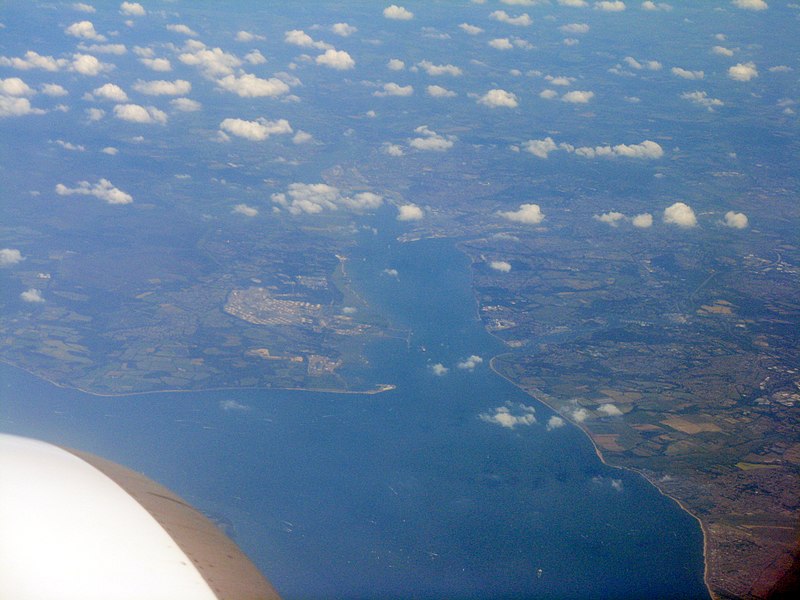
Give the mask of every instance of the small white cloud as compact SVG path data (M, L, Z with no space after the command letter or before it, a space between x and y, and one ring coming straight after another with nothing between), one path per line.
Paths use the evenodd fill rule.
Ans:
M539 224L544 220L545 216L542 212L540 207L538 204L524 203L519 205L519 209L515 211L499 211L498 214L505 219L515 222L526 224Z
M167 30L172 32L188 36L189 37L196 37L198 34L186 25L184 24L169 24L165 26Z
M493 108L503 107L508 108L516 108L518 105L518 98L514 93L501 89L492 89L478 99L477 103Z
M86 45L82 43L77 47L83 51L104 54L109 54L121 56L127 53L127 47L123 44L96 44Z
M746 63L739 63L729 68L728 73L729 78L738 81L747 82L754 78L758 77L758 71L755 64L751 61Z
M471 355L463 360L457 363L457 368L464 370L472 371L479 365L483 363L483 357L476 355Z
M82 152L86 150L85 146L78 144L73 144L73 143L58 139L59 140L55 140L55 144L67 150L71 151L75 151Z
M63 87L61 85L49 83L46 83L41 86L42 93L48 96L53 97L60 97L68 95L68 91Z
M497 10L488 15L491 19L508 24L518 26L530 26L533 22L531 18L527 13L523 13L519 16L513 17L503 10Z
M415 221L423 219L424 215L423 210L415 204L409 203L397 207L398 211L397 218L398 221Z
M255 41L262 41L266 39L265 36L252 33L244 30L239 30L235 36L235 40L239 42L247 43Z
M640 228L646 229L651 227L653 223L653 218L651 214L647 213L643 213L635 216L632 219L632 223L635 227Z
M608 12L617 12L624 11L626 7L625 3L621 0L602 0L594 3L595 9Z
M115 84L107 83L91 91L90 97L94 99L110 100L116 102L126 102L128 98L127 94L122 88Z
M513 429L518 426L530 426L536 423L535 412L535 408L521 403L515 405L508 402L506 405L494 408L494 414L488 413L482 413L478 416L482 421L498 425L509 429Z
M651 0L647 0L643 2L641 6L643 10L652 11L671 11L672 7L670 4L662 2L654 2Z
M594 215L593 218L598 221L603 223L607 223L613 227L617 227L619 223L625 221L626 218L624 214L616 211L610 211L612 212L603 213L598 215Z
M345 51L329 49L323 54L316 57L315 62L318 64L337 70L348 70L354 68L355 62L353 58Z
M598 412L606 416L620 416L624 413L615 405L611 403L607 403L600 405L597 409Z
M24 259L20 251L21 250L10 248L4 248L0 250L0 267L5 267L14 265L19 263Z
M202 106L200 102L187 98L177 98L170 101L170 105L175 109L181 112L196 112L201 110Z
M399 274L398 270L393 268L385 268L387 269L383 269L382 274L393 278L398 278Z
M291 183L285 193L276 193L271 196L272 202L278 207L284 208L293 215L310 214L317 214L327 210L335 210L342 208L358 212L373 210L381 206L383 201L382 196L369 192L361 192L351 197L343 195L338 188L322 183L313 184L297 183Z
M69 69L80 74L90 76L95 76L101 73L109 71L113 68L113 66L102 62L92 55L82 54L75 54Z
M697 226L697 220L694 212L692 208L683 202L677 202L663 210L663 221L668 224L673 224L682 228L691 228Z
M732 4L737 7L743 9L757 11L765 10L768 8L768 4L763 0L732 0Z
M101 42L106 40L105 36L101 35L96 31L92 22L85 19L84 21L76 22L68 26L65 30L65 34L81 39L87 39Z
M572 7L576 7L580 8L588 6L588 2L585 0L558 0L558 4L564 6Z
M589 411L584 408L576 408L571 411L570 415L573 420L578 423L584 422L590 415Z
M121 2L120 9L120 13L127 16L143 16L147 13L144 8L140 3L134 2L126 2Z
M140 58L139 61L148 68L154 71L159 72L168 72L172 70L172 66L169 60L165 58Z
M290 87L283 81L275 77L267 79L260 78L253 74L247 73L238 76L234 75L228 75L217 80L217 85L224 90L234 93L239 96L247 98L262 97L276 97L286 94L290 91Z
M423 125L415 128L415 133L419 134L419 137L413 138L409 141L409 145L416 149L426 151L446 151L452 147L456 138L453 136L443 136Z
M511 50L514 46L508 38L496 38L489 41L488 44L490 47L500 50Z
M697 71L687 70L680 67L673 67L671 70L672 74L676 76L684 79L693 80L699 80L704 79L704 71L700 70Z
M334 48L330 44L319 41L315 41L312 37L302 30L290 30L285 32L284 37L285 43L301 47L310 48L315 48L321 50L325 50Z
M414 17L413 13L401 6L395 5L393 4L383 10L383 16L388 19L397 20L410 20Z
M412 85L402 86L396 83L392 82L383 85L382 90L374 92L373 95L377 97L398 96L405 97L413 95L414 90Z
M86 114L89 121L94 122L98 121L105 116L105 111L101 109L97 108L90 108L86 110Z
M437 363L430 366L430 369L433 374L437 376L442 376L446 375L450 370L441 363Z
M219 124L219 129L228 134L254 141L263 141L274 135L289 134L294 133L289 123L286 119L280 119L275 121L271 121L261 118L254 121L249 121L236 118L226 118Z
M313 135L302 130L298 130L292 138L292 142L297 145L308 143L313 141Z
M405 155L403 148L397 144L385 143L382 147L382 152L390 156L399 157Z
M268 61L259 50L255 49L247 53L244 57L245 61L253 65L257 65L264 64Z
M356 27L351 25L347 23L341 22L342 23L337 23L331 26L331 31L335 34L344 37L348 37L358 31Z
M159 80L151 81L144 81L140 80L133 84L133 89L145 95L161 95L182 96L191 92L192 87L189 81L179 79L174 81Z
M543 99L550 100L555 98L558 97L558 93L554 90L550 89L546 89L539 93L539 97Z
M234 206L232 210L233 214L234 213L243 215L247 217L254 217L258 215L258 209L243 203Z
M724 215L725 221L725 226L736 229L743 229L747 228L749 224L747 216L743 213L738 213L733 211L729 211Z
M425 71L429 76L438 76L445 75L458 76L462 75L462 70L458 67L451 64L438 65L426 60L418 62L417 66Z
M548 421L546 427L547 431L551 431L562 427L565 425L565 421L560 416L552 415Z
M484 30L477 26L466 23L461 23L459 26L460 29L470 35L477 35L483 32Z
M227 412L232 411L241 412L245 412L251 410L250 407L235 400L224 400L219 402L220 409Z
M491 261L489 264L490 268L503 273L507 273L511 271L512 266L509 262L505 261Z
M588 103L594 96L594 92L590 91L584 91L574 90L564 94L561 98L562 101L570 103L583 104Z
M120 152L117 148L108 146L110 147L105 147L100 151L106 155L115 156Z
M583 34L587 33L590 29L589 25L585 23L569 23L558 28L562 33L573 34Z
M133 202L132 196L117 188L107 179L100 179L97 183L91 184L87 181L78 182L78 186L74 188L70 188L60 183L55 186L55 193L61 196L78 195L90 195L102 200L112 205L122 205L129 204Z
M705 91L695 91L693 92L686 92L680 95L682 99L690 101L709 110L713 110L716 107L723 106L724 102L719 99L709 97Z
M456 92L449 90L448 89L438 85L427 85L426 92L429 96L437 98L454 97L457 95Z
M79 2L78 3L74 3L70 6L75 10L80 12L89 13L95 13L96 9L92 6L88 4Z
M51 56L45 56L29 50L21 57L12 57L0 56L0 66L8 66L18 70L22 70L39 69L51 72L58 71L70 65L68 59L57 59Z
M21 78L13 77L5 79L0 79L0 94L8 96L20 97L25 96L31 96L35 94L35 91L26 83Z
M403 60L393 58L388 61L387 66L390 70L395 71L405 70L405 64Z
M45 302L45 301L41 294L40 290L34 288L30 288L20 294L20 298L25 302L30 303L41 303Z
M132 122L148 124L156 123L161 124L165 124L168 119L166 113L152 106L145 107L137 104L119 104L114 107L114 116L121 120Z
M721 46L717 45L717 46L712 47L712 53L722 56L728 57L732 57L734 55L734 51L728 48Z

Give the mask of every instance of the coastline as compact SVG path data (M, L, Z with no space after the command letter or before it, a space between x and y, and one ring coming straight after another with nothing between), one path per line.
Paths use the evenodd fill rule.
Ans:
M580 430L590 441L598 458L603 464L612 468L629 471L640 476L657 490L663 496L673 501L685 512L697 521L700 526L703 538L703 553L704 571L703 578L704 584L711 600L720 600L719 596L712 590L709 584L709 574L710 570L709 559L709 533L703 521L683 504L680 500L662 490L655 481L639 470L631 467L615 465L607 461L602 452L593 439L588 429L563 414L555 407L538 397L498 371L494 365L494 360L502 355L492 356L488 363L492 372L510 383L543 405L549 408Z
M98 392L58 382L24 367L0 358L0 363L19 370L61 389L73 390L93 396L104 398L123 398L159 394L173 393L177 394L234 391L294 391L333 394L364 395L375 395L396 389L396 384L376 384L375 388L367 390L341 390L330 388L276 387L242 386L230 386L193 389L164 389L135 392L105 393Z

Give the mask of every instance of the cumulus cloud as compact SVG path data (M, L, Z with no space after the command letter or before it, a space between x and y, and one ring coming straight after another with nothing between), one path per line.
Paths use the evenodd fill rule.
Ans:
M159 72L168 72L172 70L172 66L169 60L165 58L140 58L139 61L148 68L154 71Z
M65 34L81 39L87 39L97 41L106 41L105 37L96 31L92 22L85 19L84 21L76 22L68 26L65 30Z
M196 42L186 49L189 50L179 55L179 60L185 64L198 67L205 76L212 79L233 74L235 68L241 66L241 61L235 56L222 50L217 47L210 49L200 42Z
M603 223L607 223L613 227L617 227L619 223L624 221L626 218L624 214L619 212L613 211L609 211L611 212L603 213L598 215L594 215L593 218L598 221Z
M59 139L55 140L55 144L67 150L72 151L77 151L82 152L86 150L85 146L78 144L74 144L70 142Z
M274 135L289 134L294 133L289 123L286 119L281 119L272 121L262 118L252 121L235 118L226 118L219 124L219 129L225 133L253 141L263 141Z
M246 54L243 58L249 63L255 65L263 64L267 62L267 58L263 56L259 50L255 49Z
M31 104L28 98L11 96L0 94L0 118L23 116L31 114L44 114L45 110L34 108Z
M513 49L514 46L508 38L496 38L489 41L488 44L493 48L500 50L508 50Z
M344 22L340 22L335 24L331 26L331 31L335 34L344 37L348 37L358 31L356 27Z
M308 143L314 140L311 134L301 130L298 130L292 138L292 142L297 145Z
M463 360L457 363L457 368L464 370L472 371L479 365L483 363L483 357L476 355L471 355Z
M196 112L201 110L202 106L200 102L187 98L177 98L170 101L170 105L175 109L181 112Z
M388 61L387 66L390 70L399 71L405 69L405 62L399 59L393 58Z
M620 416L624 413L615 405L611 403L607 403L600 405L597 409L598 412L606 416Z
M169 31L191 37L196 37L197 33L190 28L184 24L168 24L165 28Z
M512 268L511 264L506 261L490 261L489 265L491 269L504 273L510 272Z
M374 210L381 206L383 201L382 196L369 192L362 192L349 197L345 195L336 187L321 183L312 184L298 183L291 183L286 192L272 194L271 199L276 206L286 209L292 215L309 214L318 214L326 210L335 210L342 208L357 212L362 212Z
M119 119L126 121L139 123L150 124L156 123L161 124L165 124L168 119L166 113L152 106L145 107L137 104L119 104L114 107L114 116Z
M4 248L0 250L0 267L5 267L15 265L24 260L20 250L11 248Z
M508 402L506 405L494 408L494 413L482 413L478 416L482 421L498 425L506 428L513 429L518 426L529 426L536 423L535 412L535 408L521 403L515 405Z
M120 13L127 16L143 16L147 13L144 8L140 3L134 2L126 2L121 2L120 9Z
M577 423L581 423L585 421L590 415L589 411L584 408L574 408L570 413L571 418Z
M557 97L558 97L558 93L554 90L550 89L545 89L539 93L539 97L540 97L547 100L551 100Z
M711 112L716 107L723 106L724 102L720 99L709 97L705 91L696 91L692 92L686 92L681 94L681 99L687 100L693 103L706 108Z
M743 9L757 11L764 10L768 8L768 4L763 0L732 0L732 4L737 7Z
M58 71L69 66L69 60L61 58L57 59L51 56L41 55L34 51L29 50L21 57L12 57L0 56L0 66L7 66L19 70L24 70L39 69L51 72Z
M516 108L518 105L518 98L514 93L501 89L492 89L478 99L477 103L493 108L503 107L508 108Z
M450 370L441 363L437 363L430 366L430 369L433 374L437 376L442 376L446 375Z
M668 224L673 224L682 228L689 228L697 226L697 220L694 212L692 208L683 202L676 202L664 210L663 217L663 221Z
M96 44L86 45L82 43L77 47L84 51L104 54L123 55L127 53L127 47L123 44Z
M549 431L563 427L565 424L564 420L558 416L554 415L550 417L545 428Z
M700 80L704 78L704 71L700 70L697 71L687 70L680 67L672 67L671 70L672 74L676 76L684 79L693 80Z
M21 78L13 77L5 79L0 79L0 94L8 96L14 96L18 97L23 96L30 96L35 94L35 91L26 83Z
M650 140L646 140L638 144L619 144L614 146L578 147L565 143L557 143L550 137L537 140L529 140L523 144L523 149L540 158L546 159L551 152L558 150L566 151L582 157L591 159L601 157L609 158L620 157L643 159L657 159L663 157L663 150L659 144Z
M334 47L324 42L319 41L315 41L312 37L302 30L291 30L285 32L284 37L285 43L300 47L311 48L322 50L332 49Z
M528 152L539 158L547 159L550 153L560 148L550 136L543 139L533 140L529 140L523 144L523 148Z
M273 77L266 79L257 77L255 74L245 73L240 75L227 75L221 78L216 81L217 85L222 89L233 93L241 97L251 98L258 97L275 97L287 94L290 90L289 85L280 79Z
M414 131L420 136L411 139L408 144L415 149L427 151L445 151L451 148L456 140L455 136L443 136L430 129L425 125L417 127Z
M250 407L235 400L229 400L223 400L219 402L219 406L221 410L228 412L232 411L241 412L245 412L250 410Z
M374 92L373 95L377 97L398 96L411 96L414 91L413 86L409 85L403 86L393 82L383 84L382 90Z
M108 100L116 102L126 102L128 97L125 91L117 85L112 83L107 83L95 89L85 97L88 99L95 99Z
M589 25L585 23L569 23L558 28L562 33L575 34L583 34L587 33L590 29Z
M131 195L117 188L107 179L100 179L97 183L92 184L87 181L79 181L76 188L70 188L60 183L56 185L55 191L59 196L80 195L92 196L102 200L111 205L121 205L133 203L133 199Z
M460 29L470 35L477 35L483 32L484 30L477 26L466 23L461 23L459 26Z
M34 288L30 288L20 294L20 298L25 302L30 303L41 303L45 302L39 290Z
M743 229L747 228L749 224L747 216L743 213L739 213L732 211L727 211L724 217L725 226L736 229Z
M110 147L105 147L100 151L103 153L112 156L116 156L119 152L118 148L108 146Z
M382 274L393 278L398 278L399 274L398 270L393 268L387 268L382 270Z
M265 36L252 33L244 30L239 30L235 36L235 40L239 42L247 43L255 41L262 41L266 39Z
M399 157L405 154L402 147L400 145L389 143L385 143L382 147L382 152L390 156Z
M641 3L641 7L643 10L652 11L671 11L672 7L670 4L662 2L654 2L651 0L647 0Z
M258 215L258 209L243 203L234 206L232 210L233 214L234 213L243 215L247 217L254 217Z
M733 66L728 69L728 76L733 80L745 82L749 81L754 78L758 77L758 71L755 64L751 61L746 63L739 63Z
M410 20L414 17L413 13L401 6L395 5L393 4L383 10L383 16L388 19L397 20Z
M80 74L90 76L95 76L101 73L109 71L113 68L113 66L102 62L92 55L80 54L75 54L69 69Z
M462 70L458 67L451 64L439 65L433 63L427 60L424 60L417 63L417 66L425 71L428 75L433 76L447 75L456 76L462 75Z
M651 214L647 213L643 213L635 216L632 219L632 223L635 227L640 228L646 229L651 227L653 223L653 218Z
M662 69L662 65L659 61L653 60L647 60L641 61L634 58L635 57L627 56L622 60L630 67L637 70L641 70L645 69L653 71L657 71Z
M603 11L612 12L617 12L624 11L626 7L625 3L621 0L602 0L594 3L595 9Z
M508 24L518 26L527 26L531 25L533 21L527 13L523 13L519 16L513 17L503 10L497 10L490 13L489 17L494 20Z
M80 12L89 13L95 13L96 9L92 6L86 3L78 2L79 3L74 3L70 6L75 10Z
M161 95L182 96L191 92L192 87L189 81L179 79L174 81L159 80L151 81L145 81L139 80L133 85L133 89L145 95Z
M574 90L564 94L561 98L562 101L570 103L583 104L588 103L594 96L594 92L590 91L584 91Z
M588 6L588 2L585 0L558 0L558 4L563 6L574 7L584 7Z
M455 97L457 95L456 92L447 89L441 86L437 85L427 85L426 92L429 96L437 98L451 97Z
M528 203L520 204L519 209L515 211L499 211L498 214L505 219L515 222L526 224L539 224L544 220L545 216L542 212L540 207L538 204Z
M323 54L316 57L315 61L318 65L322 65L337 70L348 70L354 68L355 62L353 58L345 51L329 49Z
M423 219L424 215L423 210L418 206L412 203L404 204L397 207L398 211L397 218L398 221L415 221Z
M728 48L721 46L717 45L717 46L712 47L712 53L722 56L728 57L732 57L734 55L734 51Z
M104 117L105 111L101 109L97 108L90 108L86 110L86 114L89 121L93 122L98 121Z

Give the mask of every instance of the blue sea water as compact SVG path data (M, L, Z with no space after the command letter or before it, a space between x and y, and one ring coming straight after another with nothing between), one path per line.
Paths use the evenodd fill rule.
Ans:
M146 473L221 522L286 598L708 598L703 582L702 536L697 522L637 475L602 466L585 435L570 425L549 432L544 425L552 412L489 370L488 359L504 349L481 328L471 290L469 263L449 239L399 244L391 227L385 225L378 236L364 232L357 251L349 257L348 270L364 297L411 337L381 340L369 350L375 381L397 384L392 392L370 395L251 390L153 394L118 398L97 397L55 386L7 366L0 366L0 429L90 451ZM507 402L535 406L538 423L509 430L478 418ZM473 354L485 359L471 371L457 369L457 362ZM439 362L451 368L445 376L435 376L429 366ZM397 269L397 277L385 274L384 269Z

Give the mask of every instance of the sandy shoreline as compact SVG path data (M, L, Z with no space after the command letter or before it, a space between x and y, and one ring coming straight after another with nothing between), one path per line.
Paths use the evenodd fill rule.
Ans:
M709 534L704 523L678 499L662 490L654 481L645 474L637 469L629 467L611 464L605 458L602 452L593 439L588 429L564 415L555 407L524 389L518 384L498 371L494 365L495 356L490 359L489 366L494 373L507 381L534 399L552 410L582 431L592 445L597 456L603 464L610 467L629 471L638 474L650 484L663 496L673 501L685 512L697 521L700 526L703 537L704 579L705 586L712 600L717 600L718 596L713 592L708 582L709 572Z

